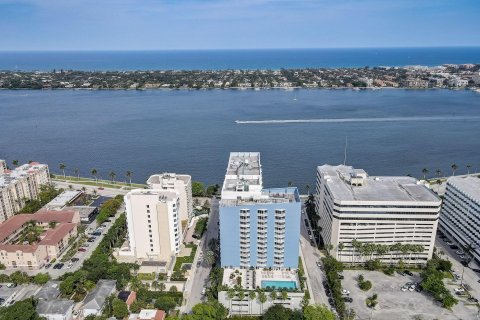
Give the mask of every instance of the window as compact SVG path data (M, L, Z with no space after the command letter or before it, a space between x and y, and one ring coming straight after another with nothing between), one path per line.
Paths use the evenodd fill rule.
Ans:
M152 238L152 235L150 233L149 237Z
M151 228L151 225L149 223L148 228Z
M150 213L150 210L147 210L147 213Z
M151 220L148 220L148 223L151 223Z
M146 205L146 208L149 208L149 205Z

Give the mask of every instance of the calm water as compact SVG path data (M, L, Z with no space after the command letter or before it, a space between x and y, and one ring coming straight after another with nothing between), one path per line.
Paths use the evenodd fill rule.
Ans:
M480 47L470 48L456 47L452 48L394 48L342 49L303 49L281 50L219 50L189 51L147 51L125 52L0 52L0 70L38 70L49 71L55 69L95 70L148 70L171 69L270 69L316 67L353 67L374 66L437 65L449 63L480 63Z
M427 90L388 90L366 91L340 90L280 90L126 91L0 91L0 157L9 160L18 159L24 162L30 159L48 163L53 172L59 172L58 163L65 162L69 174L78 166L82 175L88 175L93 166L104 179L112 169L117 173L117 179L124 179L125 170L133 170L135 182L143 182L150 174L168 171L191 174L195 179L211 183L222 183L228 157L230 151L260 151L262 155L265 186L284 186L291 180L297 185L314 184L316 166L326 163L335 164L343 162L345 136L348 136L348 164L365 169L372 175L392 174L410 174L421 176L421 168L428 167L432 175L437 168L449 173L451 163L457 163L460 172L465 172L465 164L470 164L476 169L480 168L480 95L470 91ZM430 121L262 124L234 124L235 120L396 117L420 117L437 117ZM471 116L472 120L452 120L448 118Z

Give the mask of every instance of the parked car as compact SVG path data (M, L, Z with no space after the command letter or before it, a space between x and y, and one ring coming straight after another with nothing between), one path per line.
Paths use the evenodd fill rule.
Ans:
M454 292L458 294L459 293L461 293L465 292L465 289L463 288L456 288L455 287Z
M450 241L446 241L446 244L450 246L453 245L453 242Z
M350 293L351 292L345 289L342 289L342 295L349 295Z
M459 258L463 260L467 259L466 258L466 256L464 255L460 255Z
M200 294L205 295L206 293L206 288L204 288L206 287L202 288L202 293Z
M71 262L67 264L66 268L69 269L73 266L73 263Z
M345 297L342 299L346 302L351 303L353 302L353 299L350 297Z
M85 243L80 247L87 248L91 245L89 243Z
M307 234L310 235L312 234L310 230L308 228L307 230Z
M461 249L454 252L458 255L464 255L465 254L463 250L462 251Z
M454 250L458 249L460 248L456 245L450 245L450 248Z
M343 280L344 278L345 277L341 274L338 274L338 279Z
M102 233L99 231L96 231L90 234L93 236L101 236Z
M90 242L94 242L96 238L94 237L89 238L87 241Z
M317 261L316 264L318 267L322 268L322 263L319 261Z
M78 260L80 259L75 257L70 260L73 262L75 262L80 261Z
M8 288L15 288L17 285L14 283L7 283L6 286Z
M16 301L12 299L9 303L9 305L13 305Z
M415 291L418 292L422 292L423 290L423 288L419 285L417 285Z
M410 276L413 276L414 275L411 271L407 270L404 270L404 273Z
M398 274L402 276L405 276L405 273L401 271L397 271Z
M401 291L406 292L408 289L408 287L406 286L402 286L401 289Z
M45 265L45 269L49 269L50 268L52 264L50 263L49 263Z
M64 265L64 263L58 263L54 265L53 269L61 269Z
M414 283L413 285L409 286L408 290L411 292L415 291L416 287L416 286Z
M86 252L86 249L82 247L77 250L80 252Z
M0 305L4 305L2 304L6 301L5 300L4 298L0 298Z
M468 301L476 303L478 302L478 299L477 299L473 297L469 297L468 300Z

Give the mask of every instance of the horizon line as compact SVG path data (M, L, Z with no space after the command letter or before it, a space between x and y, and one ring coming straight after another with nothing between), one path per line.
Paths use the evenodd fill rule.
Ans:
M374 49L444 49L467 48L471 49L480 48L480 45L448 45L446 46L370 46L348 47L312 47L284 48L280 47L264 48L204 48L200 49L192 48L177 49L173 48L161 49L53 49L39 50L35 49L29 50L21 50L14 49L0 50L0 53L17 52L27 53L29 52L33 53L46 52L151 52L174 51L266 51L281 50L285 51L302 50L331 50Z

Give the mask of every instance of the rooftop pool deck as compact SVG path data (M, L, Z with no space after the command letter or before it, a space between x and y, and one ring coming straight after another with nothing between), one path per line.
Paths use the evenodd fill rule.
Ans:
M261 287L264 289L268 287L278 289L295 289L297 288L296 281L288 281L270 280L262 280L261 283Z

